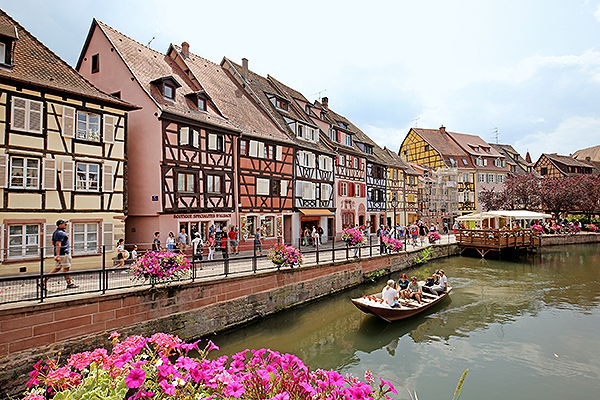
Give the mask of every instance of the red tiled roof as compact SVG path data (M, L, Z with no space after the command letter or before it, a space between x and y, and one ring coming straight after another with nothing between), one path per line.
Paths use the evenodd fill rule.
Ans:
M216 126L236 131L241 130L237 125L216 111L209 108L206 112L197 110L185 96L197 92L197 90L191 81L171 58L136 41L98 20L94 21L111 43L141 86L162 111L190 119ZM175 92L174 102L164 98L156 86L151 83L157 79L170 76L181 86ZM216 97L208 91L207 92L212 98Z
M63 60L44 45L24 28L0 9L0 33L14 38L15 31L18 36L15 44L13 66L10 70L0 69L0 77L24 83L88 97L111 103L122 108L131 109L135 106L104 93L84 78Z
M422 138L438 151L443 158L447 166L452 166L448 158L453 158L457 163L459 168L474 168L470 158L467 153L448 136L443 134L437 129L410 128L413 130ZM468 161L466 166L462 161L463 157Z

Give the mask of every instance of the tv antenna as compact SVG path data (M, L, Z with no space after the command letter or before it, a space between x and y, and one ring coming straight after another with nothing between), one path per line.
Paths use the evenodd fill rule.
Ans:
M499 142L499 132L497 127L496 126L493 130L492 135L495 140L495 143L498 144Z
M322 90L318 92L314 93L308 96L311 97L314 95L318 95L318 101L321 101L321 93L325 92L327 90L326 89Z
M152 42L155 38L155 36L153 36L151 40L148 42L147 47L151 47L150 46Z
M411 121L414 122L414 126L415 128L418 127L418 120L421 118L419 117L416 118Z

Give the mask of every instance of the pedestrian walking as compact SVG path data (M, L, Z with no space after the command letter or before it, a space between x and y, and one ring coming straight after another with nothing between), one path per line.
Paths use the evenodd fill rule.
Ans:
M262 257L262 247L261 234L260 230L257 230L255 233L254 246L254 250L255 256L257 251L259 252Z
M192 241L193 259L194 264L197 261L201 261L203 260L203 243L201 239L199 231L195 233L195 237ZM200 268L201 270L203 266L202 262L200 262Z
M228 237L227 232L224 232L224 233L221 240L221 245L222 257L223 259L227 259L229 258L228 247Z
M213 233L209 235L208 243L209 251L208 256L208 260L214 260L215 242L215 234Z
M180 253L185 254L188 238L188 236L185 228L181 228L180 234L179 232L177 236L177 240L179 251Z
M231 254L234 255L239 254L239 234L238 230L237 225L234 227L230 227L230 230L228 235L230 240Z
M55 222L57 227L52 236L53 251L55 263L55 268L49 272L51 274L59 272L62 270L67 273L69 272L71 265L71 256L70 252L69 239L66 231L68 220L60 219ZM68 289L79 287L74 284L69 274L64 276L67 284ZM50 277L46 277L40 288L45 292L47 291L47 282Z
M154 237L152 245L152 251L154 252L158 252L161 250L160 233L158 231L154 233Z
M137 261L138 251L137 253L138 246L136 245L134 245L132 250L131 253L131 258L132 262L136 262Z
M170 231L166 240L166 245L169 252L173 252L175 248L175 237L173 232L171 231Z

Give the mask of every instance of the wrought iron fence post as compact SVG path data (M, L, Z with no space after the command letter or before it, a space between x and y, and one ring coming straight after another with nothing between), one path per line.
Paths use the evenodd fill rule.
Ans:
M316 263L318 266L319 262L319 248L320 236L317 236L316 241Z
M226 277L229 273L229 258L225 258L224 261L224 271Z
M373 256L372 245L372 236L373 235L369 234L369 255L372 259Z
M346 249L345 247L346 253L346 260L350 259L349 258L349 245L346 241Z
M44 246L40 244L40 282L38 286L40 303L41 302L43 302L44 294L44 289L46 286L44 280Z
M253 244L253 252L252 265L252 269L255 274L257 271L257 261L256 246L257 245Z
M102 245L102 268L99 279L100 289L100 290L104 295L108 287L108 275L106 269L106 253L105 255L106 249L106 245Z

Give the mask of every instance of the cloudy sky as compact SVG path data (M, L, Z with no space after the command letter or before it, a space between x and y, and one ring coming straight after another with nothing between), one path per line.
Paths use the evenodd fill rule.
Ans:
M191 51L219 64L224 55L238 62L244 57L249 59L250 69L264 76L268 74L300 91L311 100L327 95L331 108L350 119L379 144L397 151L410 127L437 128L442 124L452 131L477 135L487 141L511 144L524 155L529 150L534 162L543 151L567 155L579 149L600 144L600 49L600 1L563 0L359 1L351 0L329 1L193 0L187 1L129 0L73 1L0 0L0 7L71 65L75 65L93 18L98 19L138 41L164 53L170 43L189 42Z

